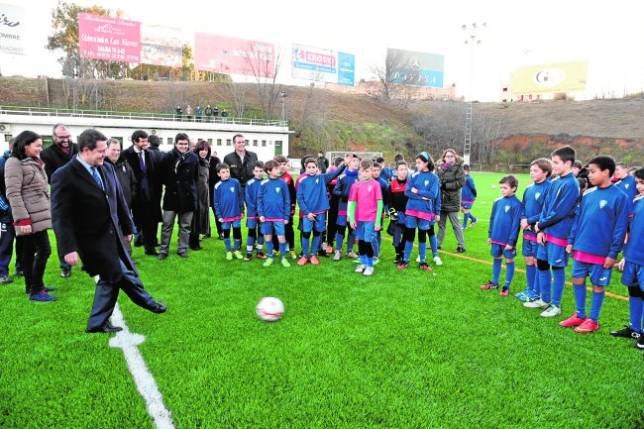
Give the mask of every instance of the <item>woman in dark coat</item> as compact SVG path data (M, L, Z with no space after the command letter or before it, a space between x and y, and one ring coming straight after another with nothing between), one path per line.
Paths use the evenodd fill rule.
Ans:
M210 198L210 188L209 184L210 176L210 147L208 142L201 140L196 146L194 150L199 159L197 185L197 204L194 213L190 238L190 247L193 251L202 249L199 243L200 234L206 235L210 235L210 220L209 216Z
M449 218L457 240L458 244L456 251L459 253L465 252L465 246L463 232L461 224L458 218L461 206L461 189L465 182L465 177L463 167L463 162L454 149L449 148L443 151L438 166L437 172L441 182L441 209L439 225L438 244L439 249L444 239L447 220Z

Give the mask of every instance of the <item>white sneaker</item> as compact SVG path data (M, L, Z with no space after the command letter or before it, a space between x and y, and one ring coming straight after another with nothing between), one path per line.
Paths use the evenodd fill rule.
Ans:
M354 272L359 273L363 273L367 267L365 265L361 264L359 265L358 265L354 271Z
M546 308L550 305L539 298L533 301L528 301L523 303L523 306L527 308L537 308L544 309Z
M349 258L355 259L358 258L358 254L357 254L353 251L350 252L348 252L347 255Z
M562 312L560 308L556 306L552 305L549 305L540 315L541 317L545 317L549 318L551 317L555 317L561 314Z
M444 264L439 256L435 256L433 259L434 262L436 266L441 266Z
M366 267L364 270L363 275L365 276L369 276L373 275L374 271L374 267Z
M334 252L333 261L338 261L340 260L342 255L341 252L342 251L337 250Z

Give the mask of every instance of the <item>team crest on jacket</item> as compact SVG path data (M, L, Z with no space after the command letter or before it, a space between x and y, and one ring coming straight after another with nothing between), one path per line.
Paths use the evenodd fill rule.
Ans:
M276 193L280 193L281 189L279 188L275 188Z
M232 193L234 193L235 189L234 186L232 186L229 188Z
M599 205L600 209L602 209L607 205L608 201L606 200L600 200Z
M504 208L506 214L510 209L511 208L510 205L505 205Z
M319 184L319 178L316 178L315 183L318 184Z
M541 195L541 194L540 192L536 192L535 195L535 200L538 200Z
M429 184L429 180L425 180L424 182L424 186L427 187Z
M628 189L630 185L629 183L625 183L624 186L625 189Z

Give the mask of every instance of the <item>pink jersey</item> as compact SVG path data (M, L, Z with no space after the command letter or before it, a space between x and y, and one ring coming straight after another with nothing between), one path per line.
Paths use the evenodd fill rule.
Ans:
M376 181L372 179L366 181L356 181L351 187L349 195L349 201L356 201L356 221L375 222L377 214L377 202L383 198L380 184Z

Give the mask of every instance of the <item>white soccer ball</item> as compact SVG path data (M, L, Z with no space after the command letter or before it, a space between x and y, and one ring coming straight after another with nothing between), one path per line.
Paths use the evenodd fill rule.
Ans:
M284 305L280 299L273 297L263 297L258 303L256 307L256 313L259 318L264 321L271 322L277 321L281 319L284 313Z

